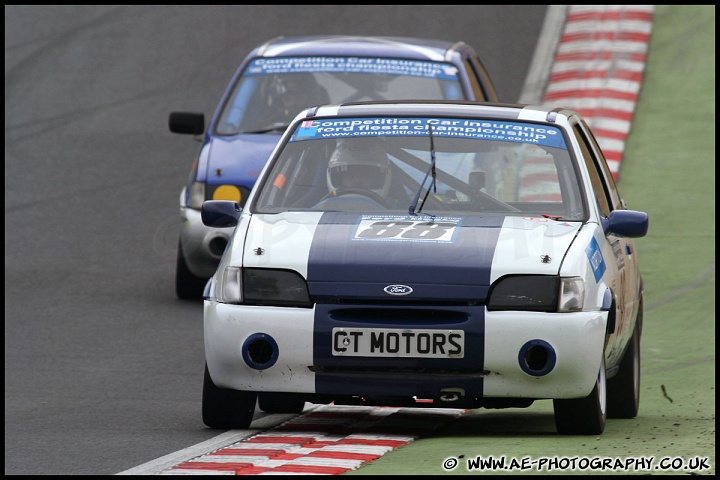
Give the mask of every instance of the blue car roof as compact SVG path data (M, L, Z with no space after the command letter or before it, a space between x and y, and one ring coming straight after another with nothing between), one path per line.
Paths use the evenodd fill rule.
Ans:
M456 51L473 52L472 48L464 42L433 39L426 39L405 37L324 35L316 36L277 37L256 48L250 56L278 57L283 56L324 55L350 56L357 55L367 56L398 57L437 61L450 61L450 55Z

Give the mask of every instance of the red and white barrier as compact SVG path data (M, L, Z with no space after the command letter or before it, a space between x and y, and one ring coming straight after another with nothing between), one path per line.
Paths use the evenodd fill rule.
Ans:
M568 7L564 31L560 39L542 103L570 108L583 115L592 129L605 156L613 175L617 178L625 146L642 83L654 11L654 5L574 5Z

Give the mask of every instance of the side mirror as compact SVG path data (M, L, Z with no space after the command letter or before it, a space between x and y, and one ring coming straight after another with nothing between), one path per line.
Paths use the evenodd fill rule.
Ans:
M181 134L188 134L199 135L203 133L205 128L204 114L200 113L178 112L172 112L169 116L169 120L168 124L171 132Z
M644 237L647 233L649 226L649 219L647 213L631 210L613 210L607 219L603 219L603 226L605 234L612 234L623 237L633 238Z
M204 225L215 228L235 227L237 225L242 209L237 202L228 200L208 200L203 203L201 210L201 217Z

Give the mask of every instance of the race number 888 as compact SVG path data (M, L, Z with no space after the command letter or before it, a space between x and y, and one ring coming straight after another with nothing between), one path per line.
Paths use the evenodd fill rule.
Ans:
M378 221L366 224L361 224L357 234L355 238L372 239L390 239L439 240L441 239L450 240L457 224L452 222L442 222L424 221L420 222L406 221Z

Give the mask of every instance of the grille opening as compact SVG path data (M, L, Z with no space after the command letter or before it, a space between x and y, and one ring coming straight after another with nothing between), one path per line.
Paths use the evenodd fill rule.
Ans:
M371 316L373 322L382 323L412 323L417 324L456 323L463 322L468 319L468 313L449 310L425 309L414 309L400 308L396 309L380 308L337 308L330 311L330 317L334 320L351 322L356 321L368 322Z
M223 237L216 237L209 242L209 248L212 254L218 256L222 256L228 243L227 239Z
M525 356L525 361L530 370L536 371L540 371L544 369L548 365L549 355L547 349L541 346L532 346L526 351Z
M248 354L251 360L256 363L262 365L267 363L271 360L273 353L273 348L271 344L265 340L256 340L251 343L248 347Z

